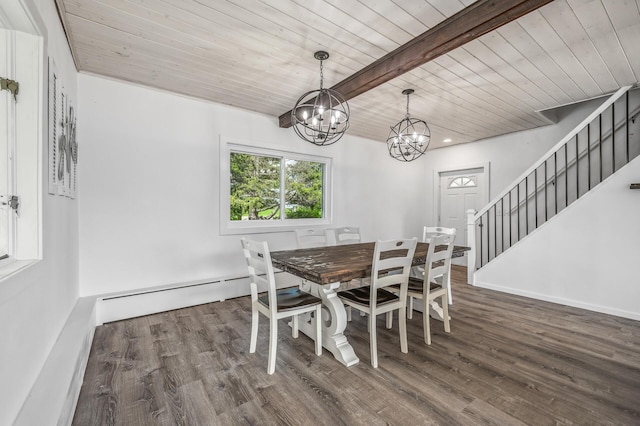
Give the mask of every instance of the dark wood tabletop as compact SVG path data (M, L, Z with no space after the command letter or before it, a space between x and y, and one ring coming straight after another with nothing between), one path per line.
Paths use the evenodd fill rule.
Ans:
M354 279L368 277L371 272L375 242L330 246L280 251L275 251L271 253L272 262L275 267L292 274L319 284L328 284L338 282L347 282ZM412 265L423 265L426 259L429 243L418 242ZM471 248L463 246L454 246L452 257L461 257Z

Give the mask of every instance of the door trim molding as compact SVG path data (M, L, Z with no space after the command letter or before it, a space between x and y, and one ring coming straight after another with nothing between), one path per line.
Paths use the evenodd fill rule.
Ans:
M481 180L484 192L480 201L485 205L490 201L490 162L480 162L478 163L469 163L455 166L441 167L433 170L433 192L434 196L433 211L433 216L436 221L436 226L440 226L439 214L441 198L440 187L440 179L442 174L453 172L460 172L460 174L468 170L478 169L482 169L482 176Z

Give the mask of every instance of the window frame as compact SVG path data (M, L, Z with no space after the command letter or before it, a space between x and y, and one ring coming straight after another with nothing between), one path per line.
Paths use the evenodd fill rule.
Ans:
M46 62L44 38L33 20L21 21L25 16L31 16L27 10L20 8L22 2L16 2L11 10L0 10L9 16L2 29L10 33L9 49L4 56L7 60L6 77L19 81L20 87L17 102L13 102L13 109L8 112L7 120L13 128L8 142L10 146L9 195L19 196L19 216L9 210L9 236L8 257L0 260L0 281L12 276L27 268L42 259L42 195L41 191L42 161L42 147L45 135L45 79ZM25 21L34 25L29 26Z
M233 141L228 141L221 138L220 149L220 235L229 235L278 232L286 232L302 227L326 226L332 224L332 157L321 156L300 153L277 148L268 148L260 147L250 144ZM284 166L287 160L296 160L320 163L324 164L323 181L323 218L306 218L266 220L240 221L230 219L230 158L232 152L247 154L280 158L282 166L281 172L280 187L282 191L281 200L284 195Z
M16 102L8 91L2 90L0 94L0 102L4 105L0 118L2 122L0 128L0 165L6 166L6 169L0 168L0 173L2 173L0 185L0 240L0 265L7 264L15 254L15 237L16 215L8 205L8 196L15 195L15 162L16 114ZM0 28L3 32L0 39L4 46L9 46L3 58L4 64L0 65L0 77L10 78L14 77L14 60L15 38L13 31Z

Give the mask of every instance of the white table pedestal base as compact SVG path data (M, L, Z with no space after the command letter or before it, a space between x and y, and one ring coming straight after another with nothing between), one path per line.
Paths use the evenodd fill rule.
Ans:
M338 361L347 366L351 366L357 364L359 360L352 347L343 333L347 324L346 310L343 304L337 296L336 289L340 287L340 283L333 283L329 285L319 285L305 280L300 287L303 290L323 299L322 316L322 333L323 347L332 353ZM301 321L299 321L299 330L305 334L313 338L314 332L309 313L305 316L301 316Z

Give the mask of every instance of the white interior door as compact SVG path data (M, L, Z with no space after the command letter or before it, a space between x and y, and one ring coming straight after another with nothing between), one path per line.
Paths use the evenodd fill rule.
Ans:
M456 234L455 245L468 245L467 237L466 214L468 209L478 210L482 203L484 191L483 184L484 180L482 174L484 169L471 169L462 171L448 172L444 172L440 173L440 207L438 222L440 226L450 228L456 228ZM453 263L464 265L467 263L465 258L453 259Z

